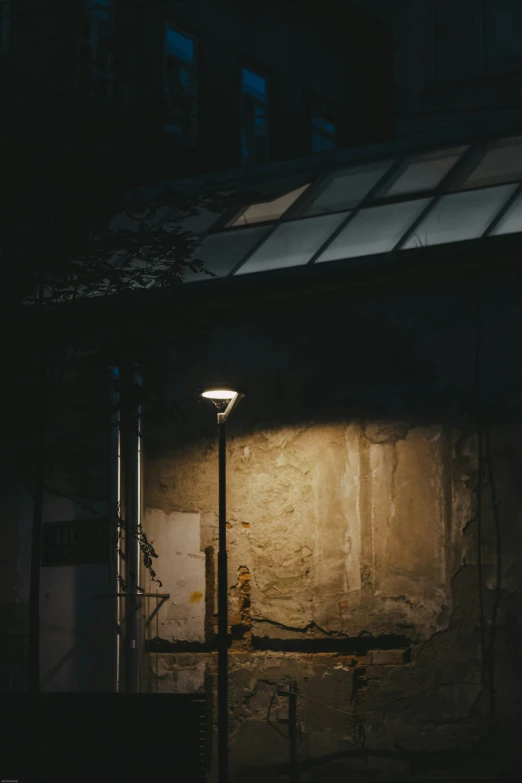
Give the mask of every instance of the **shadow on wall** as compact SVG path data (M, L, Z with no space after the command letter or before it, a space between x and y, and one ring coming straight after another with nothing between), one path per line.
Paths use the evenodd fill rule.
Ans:
M196 441L213 433L213 409L206 402L197 407L188 399L218 380L247 394L230 421L231 431L247 433L270 426L294 426L312 421L323 423L362 421L372 422L397 421L409 426L456 423L475 427L478 377L483 415L497 419L519 416L522 385L522 371L513 352L513 335L522 334L522 318L519 307L520 283L515 278L483 278L480 284L480 309L477 300L479 292L475 278L462 275L453 280L414 282L362 291L347 291L287 302L277 302L213 314L209 343L201 345L183 375L172 379L173 392L187 419L176 423L174 439Z

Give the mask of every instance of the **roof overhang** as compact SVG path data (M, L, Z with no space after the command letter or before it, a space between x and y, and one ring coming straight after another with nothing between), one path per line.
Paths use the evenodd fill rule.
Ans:
M75 303L66 303L47 308L48 323L60 329L64 320L72 325L67 337L73 339L74 331L105 334L117 320L145 324L149 327L156 322L166 326L184 319L184 312L205 320L234 319L276 308L289 308L300 303L306 304L311 313L331 300L372 290L415 284L428 285L436 281L466 281L473 285L480 279L489 280L508 274L511 282L522 281L522 234L514 234L378 255L372 257L303 268L278 270L268 273L213 280L190 286L181 284L172 288L140 290L102 299L81 300ZM41 316L35 308L25 314L27 325L34 329L34 320Z

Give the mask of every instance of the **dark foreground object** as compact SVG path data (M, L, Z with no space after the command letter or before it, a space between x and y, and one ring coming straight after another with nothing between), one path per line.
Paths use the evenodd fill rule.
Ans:
M169 781L182 780L187 783L205 781L205 701L190 695L180 694L46 694L36 697L25 694L0 695L2 730L0 737L0 779L20 783L39 783L88 780L98 783L109 781Z

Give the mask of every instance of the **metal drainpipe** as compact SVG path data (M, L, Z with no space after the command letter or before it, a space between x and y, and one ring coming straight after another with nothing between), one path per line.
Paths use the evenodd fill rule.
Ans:
M141 607L141 599L138 594L138 588L140 584L140 548L138 539L141 522L141 422L142 406L138 402L134 412L135 418L133 422L130 436L129 457L129 501L127 553L127 578L129 594L127 601L126 621L127 629L127 691L131 693L139 693L140 678L139 616ZM135 364L133 380L137 386L141 386L141 378L139 367Z
M118 385L120 375L118 366L110 366L111 382L111 429L110 452L110 516L114 520L111 526L111 532L115 542L112 554L110 579L111 589L116 594L114 600L114 607L110 606L114 623L114 632L115 636L113 665L114 677L114 692L120 692L120 645L121 623L120 600L118 594L120 590L120 580L122 563L120 555L116 548L120 546L118 535L119 531L118 520L121 514L121 442L120 419L120 395Z
M228 581L226 518L226 418L225 414L220 412L217 416L218 427L219 487L219 516L218 532L219 538L218 561L218 674L217 683L218 729L218 783L228 783L228 610Z
M137 498L137 519L139 528L141 531L142 517L142 422L142 406L139 402L136 409L137 427L136 450L137 474L136 490ZM142 606L142 598L138 597L137 613L138 629L137 644L139 640L139 647L136 651L136 655L138 675L138 693L141 686L141 677L142 633L142 618L141 614ZM137 541L137 585L141 585L141 549ZM141 375L138 364L136 365L136 374L135 379L137 384L141 387L142 381Z

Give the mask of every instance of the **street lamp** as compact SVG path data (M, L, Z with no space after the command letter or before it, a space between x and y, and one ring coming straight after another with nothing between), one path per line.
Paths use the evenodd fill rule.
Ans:
M218 559L218 681L217 685L218 713L218 783L228 783L228 603L226 529L226 421L230 413L243 395L230 389L216 388L202 392L201 396L212 401L217 408L219 475L218 485L219 497L219 507L218 524L219 536Z

